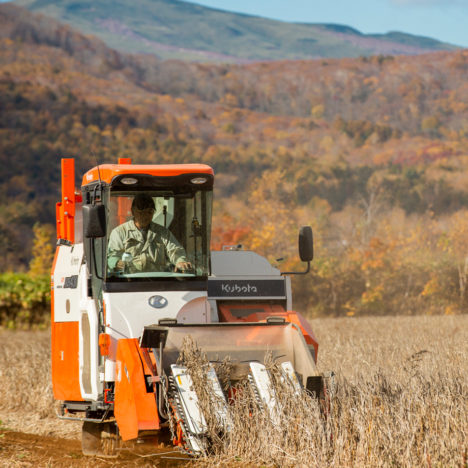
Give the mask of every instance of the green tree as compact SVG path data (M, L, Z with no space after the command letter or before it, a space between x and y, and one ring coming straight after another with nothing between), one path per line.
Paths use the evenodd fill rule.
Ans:
M52 240L54 233L53 227L49 224L44 224L36 223L33 227L34 236L32 252L32 259L30 263L30 274L34 276L49 274L51 269L54 254Z

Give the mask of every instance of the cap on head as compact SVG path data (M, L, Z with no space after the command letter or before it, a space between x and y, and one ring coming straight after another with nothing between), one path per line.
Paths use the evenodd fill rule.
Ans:
M135 196L132 202L132 208L131 206L132 213L134 209L141 210L139 211L149 208L155 209L155 205L153 200L152 197L145 193L140 193Z

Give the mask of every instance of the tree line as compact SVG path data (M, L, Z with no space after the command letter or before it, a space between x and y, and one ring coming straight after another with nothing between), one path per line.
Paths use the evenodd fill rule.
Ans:
M213 247L238 242L269 257L281 269L297 268L296 242L298 225L312 224L316 237L317 255L311 276L294 279L297 304L313 314L450 313L463 311L466 304L467 246L463 243L468 199L467 178L468 100L464 77L468 68L467 50L423 56L263 63L239 66L190 64L109 53L103 44L56 24L0 14L0 165L0 272L29 273L35 235L33 227L38 222L53 241L55 205L60 196L60 157L76 157L77 178L97 163L116 162L118 157L131 157L135 163L208 163L216 172Z

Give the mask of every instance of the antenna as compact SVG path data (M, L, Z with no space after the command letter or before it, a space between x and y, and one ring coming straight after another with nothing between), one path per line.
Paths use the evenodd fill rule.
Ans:
M91 154L94 158L96 162L98 172L99 182L100 186L102 186L102 182L100 172L99 163L97 157L94 152L90 149L90 152Z
M90 152L92 156L93 156L96 162L98 174L99 181L100 197L102 194L102 179L101 179L99 163L97 157L94 152L90 148ZM96 199L97 185L94 189L94 197L93 204L97 203L96 202Z

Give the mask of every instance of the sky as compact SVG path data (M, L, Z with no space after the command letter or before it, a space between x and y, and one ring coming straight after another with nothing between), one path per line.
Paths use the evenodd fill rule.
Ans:
M332 23L350 26L364 33L385 33L391 31L397 31L429 37L460 46L468 47L468 0L234 0L186 0L214 8L259 16L291 22L322 23Z

